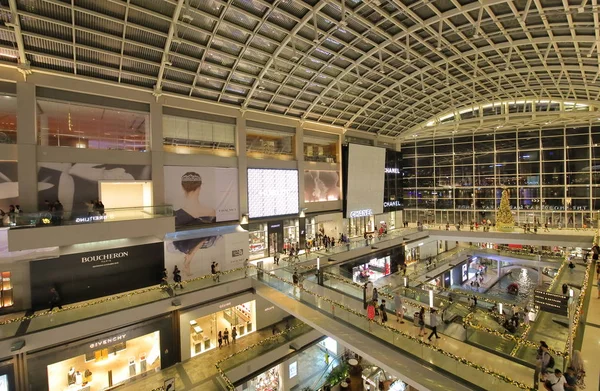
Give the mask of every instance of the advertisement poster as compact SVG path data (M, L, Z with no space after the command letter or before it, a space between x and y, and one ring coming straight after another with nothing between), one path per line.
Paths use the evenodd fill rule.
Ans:
M18 198L18 182L17 161L0 161L0 209L6 213L8 212L10 205L15 205L19 203Z
M97 200L99 196L98 181L107 181L151 180L151 167L144 165L91 164L85 163L38 163L38 202L42 211L45 207L45 199L51 202L60 201L66 211L88 210L86 204L93 200ZM110 209L111 205L105 203L105 209Z
M461 278L461 283L464 283L468 278L468 264L464 263L466 264L463 264L461 269L462 273Z
M32 305L34 309L48 308L51 295L49 290L54 287L59 293L62 304L74 303L158 284L164 267L164 259L163 244L159 242L149 244L134 246L101 250L83 253L66 254L56 258L30 262L31 287Z
M295 214L299 213L298 170L274 169L248 169L248 193L249 217L253 218Z
M234 221L239 219L238 172L237 168L196 167L174 166L165 166L164 170L165 174L165 203L174 206L176 226L207 224L228 221Z
M304 170L304 198L305 202L312 202L335 201L340 199L340 177L338 171L314 170Z
M221 272L232 269L242 267L248 257L248 247L249 235L247 231L238 231L234 228L226 232L219 232L215 230L206 230L213 232L199 233L194 237L175 238L165 241L165 266L170 275L176 265L180 269L183 280L187 280L206 275L211 274L211 266L213 262L218 263L218 267Z

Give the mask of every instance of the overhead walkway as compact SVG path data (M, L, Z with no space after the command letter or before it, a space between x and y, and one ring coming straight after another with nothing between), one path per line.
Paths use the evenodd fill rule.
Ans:
M417 389L422 390L457 390L461 389L510 390L527 389L532 385L533 369L526 367L451 338L446 338L430 344L415 337L417 329L409 323L402 324L394 322L391 316L389 322L385 325L369 321L361 304L356 300L330 291L309 281L305 281L303 288L293 286L282 270L268 273L258 273L253 283L258 294L323 333L336 339Z

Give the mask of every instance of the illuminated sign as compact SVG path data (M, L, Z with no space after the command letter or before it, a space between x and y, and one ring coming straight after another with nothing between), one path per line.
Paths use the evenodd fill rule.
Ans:
M125 339L127 334L124 333L110 338L108 338L91 343L89 346L92 349L107 345L110 345Z
M76 218L75 222L78 223L90 222L95 221L102 221L112 218L107 215L97 215L93 216L81 217Z
M350 218L363 217L367 217L373 215L373 213L372 209L366 209L362 210L354 211L350 212Z
M386 167L385 169L385 173L388 174L400 174L400 169L398 168L390 168Z
M403 206L401 201L391 201L387 202L384 202L384 207L399 207Z
M129 256L129 252L128 251L124 251L122 252L114 253L110 254L106 254L90 256L85 256L81 258L81 262L83 263L94 262L99 262L110 261L116 259L127 257Z

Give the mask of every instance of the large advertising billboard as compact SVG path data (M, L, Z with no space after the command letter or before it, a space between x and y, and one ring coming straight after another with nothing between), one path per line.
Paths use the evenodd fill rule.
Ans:
M248 168L248 192L249 218L266 217L284 215L299 214L299 206L298 171L285 169L260 169Z
M321 170L304 170L304 201L308 203L313 202L336 201L341 199L341 186L339 173L337 171Z
M344 185L344 208L345 216L350 218L359 217L363 217L383 213L384 185L385 165L386 157L384 148L375 147L356 144L350 144L347 146L343 147Z
M38 163L38 199L40 210L48 207L43 204L45 200L52 202L60 201L65 211L78 210L87 210L87 203L93 200L99 200L99 181L114 181L151 180L151 167L146 165L110 164L68 163ZM106 209L114 208L114 205L105 204Z
M236 227L221 228L212 230L201 230L194 232L190 231L165 241L165 266L170 274L176 265L181 271L183 281L210 274L212 262L218 263L218 267L221 272L241 267L248 258L248 248L249 236L248 232Z
M234 221L239 219L238 168L195 167L177 166L167 166L163 169L165 173L165 203L172 205L175 212L175 222L176 226L209 224L217 222Z
M403 209L402 176L402 156L401 152L390 150L386 150L385 177L383 208L384 212L394 211Z

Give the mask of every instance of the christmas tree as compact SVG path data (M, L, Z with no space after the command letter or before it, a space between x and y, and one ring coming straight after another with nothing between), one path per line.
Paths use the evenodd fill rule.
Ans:
M496 222L498 227L505 228L514 228L514 218L511 211L509 201L509 193L507 189L503 189L499 207L496 213Z

